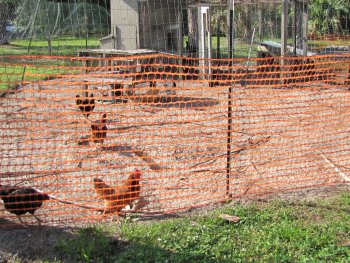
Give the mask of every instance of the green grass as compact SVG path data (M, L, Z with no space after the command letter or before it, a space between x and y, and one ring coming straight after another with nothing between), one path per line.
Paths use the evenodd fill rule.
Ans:
M327 40L310 40L309 39L308 44L311 48L320 49L326 48L326 47L331 45L338 46L349 46L350 44L350 40L348 39L337 39L335 40L331 40L333 41Z
M314 202L297 202L291 203L280 201L276 201L268 203L255 203L248 205L237 205L216 210L204 215L165 220L148 223L133 223L129 221L123 221L120 228L110 225L101 225L80 230L76 234L75 239L60 239L57 247L60 253L71 260L89 262L350 262L350 193L344 193L325 200L318 200ZM230 223L218 217L221 212L239 216L242 220L238 223Z
M39 60L35 61L35 65L26 67L25 72L24 81L36 81L46 79L56 74L73 73L73 70L60 69L56 66L67 64L66 62L53 59L51 60L41 61ZM9 87L21 82L24 70L24 66L16 65L17 61L14 57L11 61L2 60L2 64L0 66L0 90L5 90ZM52 55L69 56L76 56L76 52L80 49L86 49L86 44L85 39L68 38L52 39ZM0 55L27 55L30 42L27 38L24 40L16 40L12 41L10 46L0 46ZM48 55L47 41L41 40L33 40L28 54L34 55ZM99 48L99 42L98 38L88 38L88 48Z
M86 38L79 38L67 37L65 38L53 39L52 42L52 46L58 47L59 46L76 46L80 47L81 46L85 46L86 42ZM29 45L30 41L29 39L25 39L21 40L15 40L11 41L11 44L19 46L23 46L27 47ZM34 47L37 46L47 46L47 41L45 40L33 40L31 45ZM98 38L88 38L88 45L98 46L99 42Z
M61 250L61 253L69 255L72 260L76 260L80 262L91 262L92 260L95 262L103 262L112 259L116 254L118 250L118 246L120 243L117 239L110 237L117 229L110 227L106 230L103 226L98 226L96 227L90 227L78 230L76 238L72 239L68 238L60 239L57 244L57 249Z
M77 72L77 70L73 70L66 67L58 67L61 66L70 66L74 63L68 61L60 60L36 60L34 64L26 66L18 65L14 64L14 65L4 63L0 68L0 90L5 90L9 87L13 86L17 83L21 83L23 78L23 82L31 82L53 78L57 75Z
M28 46L29 48L29 54L42 55L49 55L48 46L48 42L45 40L33 40L31 44L29 39L25 39L23 40L12 40L10 46L0 46L0 55L28 55ZM52 55L67 56L75 56L77 51L80 49L86 49L86 39L81 39L71 38L67 37L67 38L52 39ZM87 48L99 48L99 42L98 38L89 38L87 42Z

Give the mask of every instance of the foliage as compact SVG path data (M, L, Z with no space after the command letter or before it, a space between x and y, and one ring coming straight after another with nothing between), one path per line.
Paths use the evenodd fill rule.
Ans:
M346 26L347 22L350 22L349 16L350 14L350 0L312 0L309 8L310 12L310 26L313 33L324 34L340 34L343 30L347 29Z
M78 37L84 37L88 35L102 36L107 34L109 29L109 20L110 18L108 10L102 5L94 4L88 1L81 1L65 3L61 1L33 0L18 0L13 19L17 27L16 34L11 37L16 38L24 38L31 37L45 39L49 37L67 35Z
M227 11L218 9L219 10L216 10L212 11L211 18L211 25L213 29L213 35L217 35L217 34L221 36L225 36L228 31L227 15Z

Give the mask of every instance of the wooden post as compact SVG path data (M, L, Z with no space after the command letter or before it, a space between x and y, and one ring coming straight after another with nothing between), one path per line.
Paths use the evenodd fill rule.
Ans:
M308 0L304 0L303 9L302 8L303 24L303 38L302 36L303 44L303 55L305 56L307 55L308 47Z
M284 67L285 63L285 59L284 59L287 54L287 49L288 29L288 0L282 0L282 8L281 27L281 73L280 71L281 84L284 84L285 72L284 74L285 69Z
M217 40L216 47L216 59L221 58L220 55L220 39L219 30L220 16L218 11L217 10L216 17L216 42Z
M287 47L288 29L288 0L282 0L282 9L281 28L281 53L282 59L287 53Z
M303 56L307 56L307 41L308 35L307 37L308 31L308 0L295 0L295 30L296 48L304 50L303 51Z
M178 22L177 20L178 26L178 41L177 45L178 55L181 56L183 51L183 19L182 10L179 1L178 2Z
M292 29L293 46L293 55L296 56L297 52L297 9L296 5L297 6L296 2L294 2L294 16L292 18L292 25L293 31Z
M296 37L295 35L296 41L296 48L301 49L303 49L303 28L302 24L304 21L303 22L302 12L303 4L299 1L296 0L295 3L295 29Z
M259 28L258 26L259 41L262 42L263 40L264 30L263 23L264 7L264 3L259 2L258 5L258 12Z

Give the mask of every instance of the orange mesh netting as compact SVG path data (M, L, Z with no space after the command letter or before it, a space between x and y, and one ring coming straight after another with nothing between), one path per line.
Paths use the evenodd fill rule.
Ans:
M3 57L1 79L3 90L0 101L1 149L1 196L4 201L0 209L0 221L4 226L17 223L16 211L33 212L33 203L40 206L40 191L35 194L24 190L30 187L48 194L51 200L44 200L42 205L34 214L45 224L57 225L74 223L81 224L101 219L101 212L108 218L109 212L117 213L127 205L136 205L132 211L147 215L168 213L244 196L252 196L350 182L350 128L349 124L350 114L350 55L285 58L267 57L247 60L202 60L157 54L153 55L101 58L26 56ZM28 224L36 223L36 219L28 213L20 218ZM131 174L136 174L139 169L140 178L125 183ZM22 201L27 199L30 207L24 207ZM124 183L130 188L121 188Z

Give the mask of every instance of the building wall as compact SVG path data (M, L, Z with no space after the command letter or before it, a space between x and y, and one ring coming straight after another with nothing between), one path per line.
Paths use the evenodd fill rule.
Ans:
M178 28L179 0L144 0L140 1L136 0L113 0L111 3L111 17L112 35L116 35L116 49L129 49L127 50L142 48L164 51L174 51L178 50Z
M177 0L169 0L165 1L153 0L142 2L140 4L140 42L142 47L156 50L167 51L174 51L178 50L178 27L179 4Z
M139 40L138 36L139 28L139 17L138 10L139 0L112 0L111 3L111 25L112 35L116 36L116 49L128 50L139 49Z

